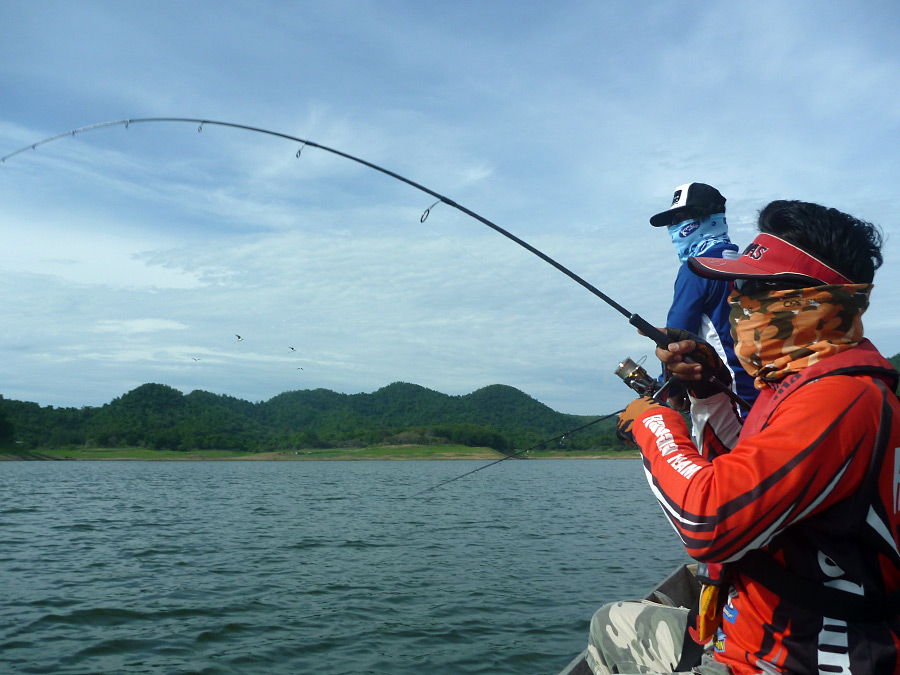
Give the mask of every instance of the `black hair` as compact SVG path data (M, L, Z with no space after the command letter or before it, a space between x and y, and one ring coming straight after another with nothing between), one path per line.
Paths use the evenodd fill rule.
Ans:
M777 236L804 250L828 265L855 283L871 283L877 270L883 262L881 251L884 236L877 226L834 209L811 203L793 200L775 200L759 212L758 227L760 232Z

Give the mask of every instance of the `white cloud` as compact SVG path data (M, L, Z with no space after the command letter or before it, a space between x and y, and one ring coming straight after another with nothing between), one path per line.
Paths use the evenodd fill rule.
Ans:
M183 330L189 327L182 323L166 319L144 318L146 319L122 320L104 320L99 322L94 330L101 332L124 334L146 333L162 331Z

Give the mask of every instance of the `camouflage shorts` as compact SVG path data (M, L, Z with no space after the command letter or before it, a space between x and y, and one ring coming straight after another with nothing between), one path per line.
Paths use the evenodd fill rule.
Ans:
M668 675L674 673L677 664L680 659L688 612L686 608L666 606L644 600L611 603L600 608L592 618L586 661L595 675L622 674L649 674ZM724 665L715 662L710 652L704 652L701 664L688 672L706 675L728 675L729 671Z

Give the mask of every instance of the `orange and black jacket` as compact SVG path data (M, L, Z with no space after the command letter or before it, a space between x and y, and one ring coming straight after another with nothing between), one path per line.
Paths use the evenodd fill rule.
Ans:
M900 673L900 413L896 372L866 339L856 347L818 362L762 392L742 428L729 401L720 394L692 406L696 446L681 415L667 407L650 410L634 422L634 437L641 448L650 485L691 557L706 563L724 563L732 582L716 642L716 657L738 674L782 672L793 674L848 673Z

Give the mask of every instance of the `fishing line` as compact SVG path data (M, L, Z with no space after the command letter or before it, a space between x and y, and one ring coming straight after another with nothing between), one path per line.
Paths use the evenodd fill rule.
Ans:
M114 126L124 126L127 130L131 124L146 123L185 123L198 124L197 133L202 132L204 125L213 125L249 131L285 139L300 144L297 157L306 146L317 148L368 167L402 182L434 197L437 201L423 213L423 223L433 207L442 202L478 221L518 244L558 270L599 298L628 319L629 323L655 342L659 347L666 348L670 341L665 334L637 314L631 312L581 277L560 263L510 232L453 200L401 175L368 161L336 149L294 136L262 128L234 123L193 118L171 117L152 117L107 121L78 128L44 139L19 149L1 158L2 162L30 149L34 151L38 147L59 139L102 128ZM750 404L735 394L730 387L711 376L708 380L738 404L748 409Z
M509 459L511 459L552 442L560 440L573 433L575 433L624 412L624 408L613 413L603 416L586 424L570 430L552 438L546 439L527 448L510 455L507 455L502 458L432 486L407 497L407 499L412 499L443 486Z
M625 383L642 397L648 397L666 405L665 400L666 389L673 383L675 378L671 377L661 385L655 380L651 380L645 370L632 362L628 367L620 363L620 368L616 373ZM623 413L626 409L622 409L604 416L552 438L540 442L532 446L470 471L423 490L408 497L413 498L464 477L504 461L518 456L552 442L561 440L573 433L580 431L600 422ZM623 372L623 368L627 368L627 373Z

